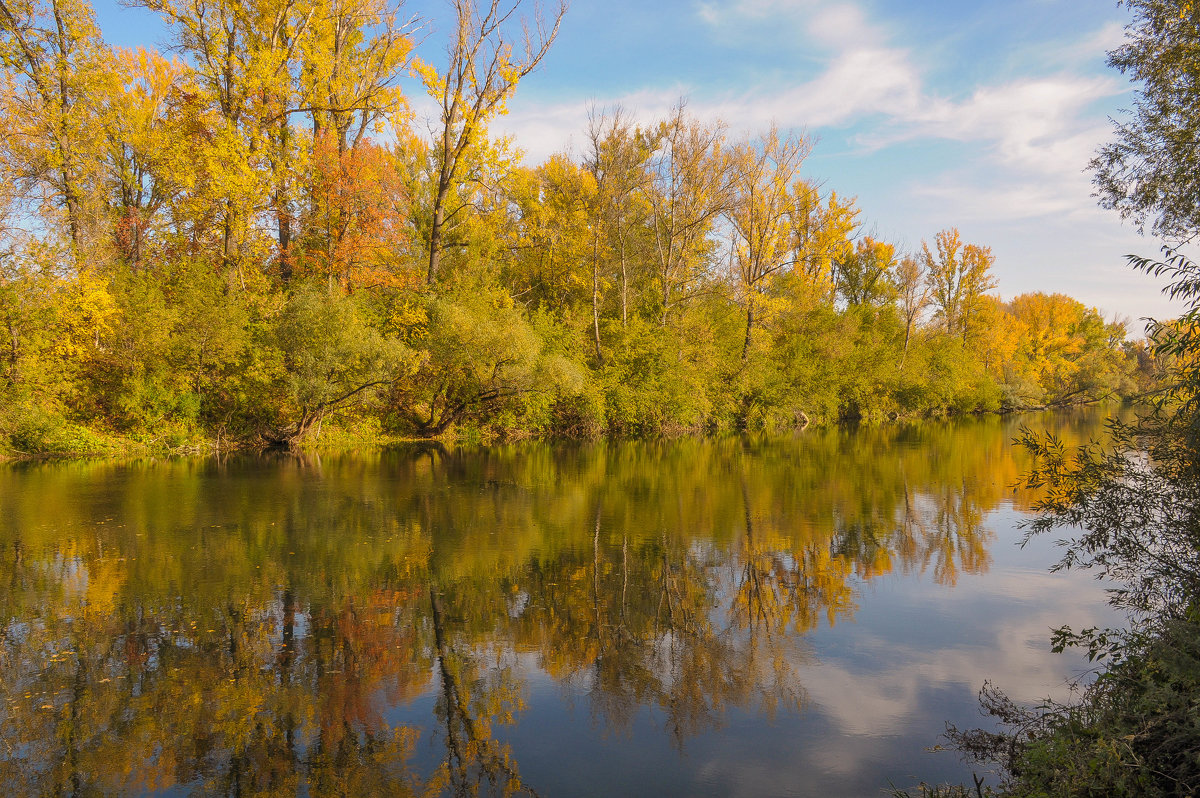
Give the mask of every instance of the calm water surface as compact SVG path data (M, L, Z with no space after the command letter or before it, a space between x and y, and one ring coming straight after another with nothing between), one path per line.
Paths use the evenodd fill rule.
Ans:
M1098 413L811 433L780 439L511 446L470 451L407 449L360 457L256 458L0 466L0 792L7 794L149 794L667 796L879 796L881 786L971 777L953 753L927 753L948 721L977 727L976 691L987 678L1023 702L1065 693L1084 662L1048 652L1050 627L1111 622L1099 586L1085 574L1046 574L1056 552L1048 540L1020 549L1018 525L1034 497L1012 487L1025 464L1010 443L1019 423L1051 428L1074 443L1103 433Z

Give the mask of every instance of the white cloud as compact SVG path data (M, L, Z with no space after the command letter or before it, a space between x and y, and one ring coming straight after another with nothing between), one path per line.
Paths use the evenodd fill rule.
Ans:
M1150 281L1130 275L1123 285L1121 253L1154 249L1095 205L1086 165L1097 148L1112 135L1105 111L1128 89L1122 77L1098 71L1103 52L1121 43L1123 26L1116 21L1035 43L1009 37L996 42L1008 52L1004 77L985 78L963 92L955 64L930 60L946 51L939 44L906 37L902 43L886 24L868 14L864 3L809 0L716 0L692 6L704 31L736 61L736 52L759 53L766 47L790 48L756 82L751 58L738 68L747 71L739 89L716 89L679 80L684 73L658 73L635 91L613 91L610 96L560 103L539 103L519 93L510 116L497 121L497 130L513 134L534 163L580 139L589 105L621 105L643 123L662 118L681 95L689 97L689 112L702 119L726 121L734 137L759 131L773 123L825 140L817 155L842 147L825 166L830 184L843 190L835 167L854 161L849 171L877 168L879 177L863 176L849 190L863 198L863 208L879 225L918 240L945 226L960 225L977 241L993 245L999 257L997 268L1006 295L1032 290L1066 290L1084 301L1135 316L1172 314ZM1099 281L1097 269L1103 267L1117 272ZM972 54L950 51L953 58L968 59Z
M1111 78L1065 75L1044 78L1020 80L1001 85L982 87L965 100L959 101L926 96L911 112L895 115L896 126L886 131L863 135L862 140L878 147L905 140L939 138L993 143L994 153L1006 166L1026 168L1037 172L1076 173L1084 167L1104 133L1084 111L1093 103L1121 94L1124 88Z
M908 49L888 45L889 34L855 3L818 3L813 0L741 0L725 3L710 2L697 5L697 15L719 36L761 32L764 26L797 30L796 47L826 50L825 68L813 78L799 75L794 83L715 95L697 86L681 85L673 96L689 93L693 99L691 110L699 116L729 121L743 132L775 122L783 126L809 129L857 124L864 128L855 139L867 148L879 148L905 141L946 139L981 143L1001 165L1040 174L1073 175L1082 169L1107 129L1097 129L1084 112L1091 104L1121 94L1125 88L1117 79L1059 70L1057 74L982 86L969 96L958 100L932 90ZM1121 35L1121 27L1111 23L1061 47L1048 48L1057 64L1074 63L1114 45ZM626 107L640 108L639 97L613 97Z
M847 2L831 3L818 0L737 0L737 2L702 2L697 5L697 15L718 34L760 36L763 23L769 23L772 28L798 29L807 34L809 40L808 44L842 50L855 43L862 44L880 43L886 38L882 30L873 24L857 4Z
M811 0L711 0L694 4L694 12L716 38L746 36L762 47L763 33L783 31L795 50L823 53L823 68L814 76L797 71L792 81L773 73L771 84L715 94L699 85L650 86L593 99L601 107L620 104L647 121L661 117L680 96L690 96L690 111L701 118L725 120L741 135L775 124L819 133L820 127L856 127L851 140L871 152L902 143L948 141L978 143L983 158L1010 180L1020 178L1042 197L1031 206L1056 210L1068 196L1080 199L1081 171L1109 129L1087 113L1090 106L1124 92L1124 84L1114 78L1080 72L1079 63L1120 42L1122 27L1114 22L1055 46L1028 47L1028 58L1056 64L1056 73L980 86L969 96L958 98L934 90L909 49L893 46L888 28L868 15L860 3ZM532 162L567 147L583 128L590 102L538 103L519 92L511 116L495 121L497 131L513 134ZM1059 186L1058 199L1048 198L1047 179Z
M866 115L902 115L911 112L920 103L920 79L902 51L882 48L863 48L843 52L822 75L806 83L771 97L753 97L752 107L767 109L782 123L811 126L839 125Z
M1021 49L1020 56L1024 60L1040 64L1049 69L1070 68L1079 64L1103 58L1105 54L1122 44L1125 38L1124 26L1115 20L1073 41L1065 41L1054 47L1029 47Z
M870 23L860 7L844 3L820 7L807 21L808 32L814 41L828 43L843 50L856 45L869 45L881 43L885 38L881 30Z
M513 102L510 113L495 120L492 127L495 133L513 136L516 143L525 154L525 162L536 164L554 154L565 150L570 151L586 127L589 110L595 108L602 111L620 105L638 124L649 125L665 117L679 100L689 95L687 86L674 86L666 89L650 89L609 97L595 97L567 102L546 104ZM690 102L689 111L707 119L709 114L701 111Z
M697 12L703 20L714 27L728 28L741 21L749 20L760 20L769 16L773 19L793 17L797 12L811 8L815 4L813 0L738 0L721 2L719 1L697 3Z
M1012 184L993 185L981 191L979 179L974 177L944 176L934 182L913 187L912 196L930 201L931 206L954 210L952 216L961 222L981 220L998 221L1026 220L1038 217L1072 213L1079 208L1078 196L1057 186L1032 184L1017 180ZM943 212L943 217L949 218L951 214Z

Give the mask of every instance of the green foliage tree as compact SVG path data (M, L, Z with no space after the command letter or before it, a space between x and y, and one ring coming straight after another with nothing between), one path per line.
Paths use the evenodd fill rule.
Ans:
M303 286L291 294L274 327L274 338L282 357L284 397L280 427L266 434L267 440L274 445L296 446L314 427L318 436L324 416L351 402L391 384L400 376L412 357L410 350L397 339L385 337L365 321L363 311L355 298L317 286Z
M1125 218L1132 219L1141 230L1148 225L1163 237L1188 237L1200 228L1200 212L1195 198L1200 194L1196 145L1200 119L1195 93L1196 41L1200 34L1200 20L1192 3L1185 0L1123 0L1134 16L1122 44L1109 53L1109 64L1124 73L1135 85L1132 113L1127 121L1116 123L1115 139L1101 148L1090 164L1102 206L1115 209Z
M507 294L483 283L461 287L461 291L429 299L408 329L407 340L417 352L417 364L412 379L396 384L390 401L404 429L422 435L438 435L457 424L481 422L505 414L513 421L529 404L548 406L560 391L582 388L583 371L568 359L551 350Z

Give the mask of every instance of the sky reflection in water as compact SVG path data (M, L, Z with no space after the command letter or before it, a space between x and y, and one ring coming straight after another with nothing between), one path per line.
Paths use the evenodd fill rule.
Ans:
M0 781L17 794L251 794L822 795L877 795L882 786L970 776L952 754L926 754L945 724L979 725L974 693L989 677L1019 701L1065 694L1067 681L1085 668L1078 658L1049 654L1049 628L1114 622L1100 603L1103 589L1085 574L1048 575L1055 553L1049 540L1019 550L1017 525L1034 497L1013 487L1024 463L1010 443L1019 422L1051 426L1070 442L1103 434L1099 414L1093 413L809 433L795 438L519 446L451 452L427 446L362 457L13 465L0 468Z

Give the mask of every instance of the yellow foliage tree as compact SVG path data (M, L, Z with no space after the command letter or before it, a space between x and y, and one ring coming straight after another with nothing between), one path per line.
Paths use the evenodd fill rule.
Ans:
M61 210L65 216L67 239L76 264L84 263L84 251L94 229L99 157L96 147L101 140L101 95L111 80L107 55L90 5L83 0L0 0L0 58L6 66L0 91L0 112L8 128L0 146L0 164L6 181L14 181L39 213Z
M456 23L454 38L448 49L448 59L444 74L428 63L418 62L415 66L429 93L440 106L440 129L434 145L436 172L431 209L427 281L431 286L437 281L446 225L461 208L447 208L454 184L459 178L464 156L470 147L486 136L488 123L497 114L502 114L519 81L535 69L549 51L566 10L565 2L559 5L552 22L547 22L537 6L533 26L522 24L517 52L509 26L522 1L507 3L491 0L482 10L475 0L454 0Z
M749 353L755 316L755 303L767 280L791 264L793 253L790 236L798 205L794 185L798 183L799 170L811 147L806 140L799 138L781 138L777 129L773 127L755 143L745 142L731 147L728 158L731 186L727 217L733 232L732 253L746 312L746 332L741 356L744 363ZM800 191L802 198L808 194L801 183Z

